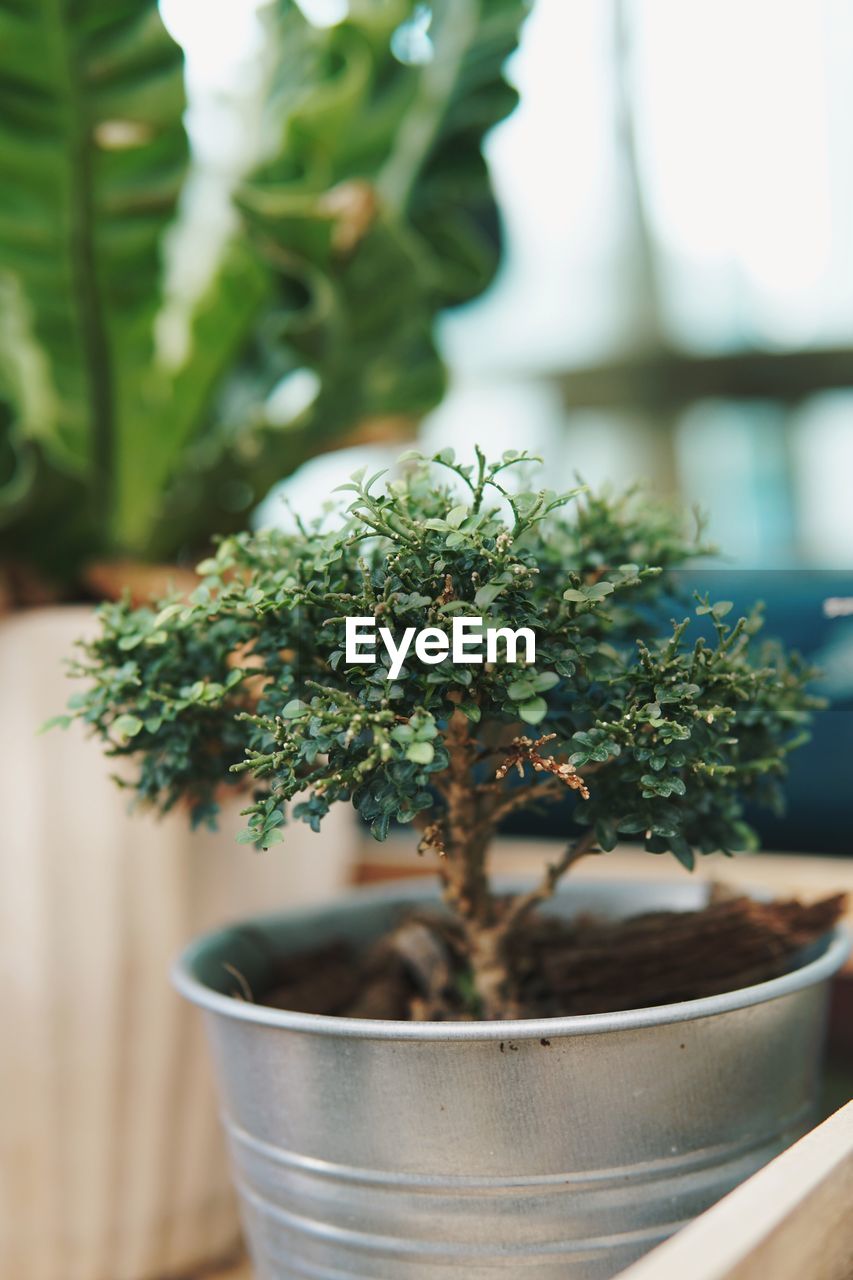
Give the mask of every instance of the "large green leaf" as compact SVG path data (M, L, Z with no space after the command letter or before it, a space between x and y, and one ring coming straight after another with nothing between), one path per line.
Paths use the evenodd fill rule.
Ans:
M525 0L436 0L429 12L414 0L352 0L347 20L333 28L313 28L293 0L279 0L270 34L278 53L269 113L278 136L269 159L240 192L240 205L255 248L271 270L276 283L249 357L240 370L238 393L225 402L217 431L218 453L207 438L196 453L192 474L182 473L169 495L169 528L184 527L187 537L213 524L223 529L242 522L249 507L308 455L351 432L418 419L438 402L444 388L444 370L432 338L437 311L475 296L492 278L499 255L498 217L482 150L483 135L511 111L517 96L503 78L503 64L516 46ZM317 398L288 421L276 420L265 408L269 392L292 371L307 369L317 376ZM411 26L430 56L423 62L404 60Z
M246 209L264 222L268 242L334 277L342 257L358 246L357 228L345 225L350 209L328 197L336 187L353 179L370 184L377 208L396 223L394 235L407 246L411 270L417 274L429 310L470 299L489 282L497 265L499 245L497 213L482 150L484 135L513 109L518 96L502 76L505 62L516 47L519 27L528 7L524 0L434 0L430 6L410 0L353 0L346 23L319 31L306 24L293 0L279 0L279 40L282 53L277 104L283 127L278 153L256 176L243 198ZM419 32L421 46L406 36L409 29ZM423 62L401 61L407 52Z
M0 458L0 555L17 542L44 566L63 569L90 554L126 550L149 556L171 556L245 520L247 511L272 484L321 447L384 424L415 423L441 396L445 374L431 337L438 309L474 296L491 278L500 251L496 211L481 150L484 133L510 110L516 98L501 76L526 8L521 0L436 0L429 11L414 0L351 0L348 20L329 30L312 27L293 0L278 0L269 37L277 61L270 97L268 159L238 196L242 216L201 299L188 314L184 356L166 365L154 336L164 302L163 247L187 170L181 55L160 22L155 0L0 0ZM312 377L317 393L290 415L281 412L283 379ZM62 518L64 539L50 537L51 511ZM409 58L413 31L430 56Z
M36 440L52 465L86 477L90 499L104 528L109 526L116 501L116 459L127 442L121 411L133 401L152 356L152 320L159 303L160 239L172 214L185 168L186 144L181 120L184 104L181 54L161 24L154 0L115 0L108 6L95 0L0 0L0 185L4 193L0 214L0 272L3 294L2 362L5 393L15 408L17 441Z
M433 0L431 29L435 55L420 71L417 85L393 150L377 177L380 193L397 208L407 213L423 243L431 250L433 278L437 281L436 301L445 306L464 302L479 293L490 281L497 266L499 240L496 209L483 151L483 137L516 106L518 94L503 78L504 64L517 45L519 27L529 8L525 0Z
M200 458L218 456L217 424L212 405L250 337L269 289L269 272L239 234L228 244L208 287L192 308L186 350L180 363L174 366L157 360L126 406L126 431L117 463L117 502L114 515L113 538L117 545L148 558L172 558L189 543L192 550L205 545L220 526L201 494L195 496L185 523L171 518L164 506L164 494L189 471L191 479ZM240 429L249 430L248 417Z

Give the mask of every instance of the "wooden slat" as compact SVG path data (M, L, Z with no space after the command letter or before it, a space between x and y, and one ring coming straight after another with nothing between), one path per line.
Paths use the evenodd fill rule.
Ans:
M619 1280L732 1280L849 1280L853 1273L853 1106L851 1102L669 1241L621 1274Z
M755 351L707 355L661 350L583 368L579 367L551 375L559 385L569 410L626 406L634 410L658 410L708 398L747 399L771 399L794 404L823 389L853 387L853 351L849 348L790 352Z
M207 1270L188 1277L187 1280L254 1280L254 1272L250 1261L246 1258L242 1258L225 1266Z

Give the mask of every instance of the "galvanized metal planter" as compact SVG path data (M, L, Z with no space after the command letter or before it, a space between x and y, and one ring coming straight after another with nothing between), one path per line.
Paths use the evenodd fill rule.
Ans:
M795 970L779 979L717 997L617 1014L497 1023L414 1023L365 1021L282 1012L230 998L232 965L260 990L271 955L313 946L331 937L368 938L388 926L403 904L426 895L396 886L390 891L360 893L325 908L291 913L208 935L186 950L174 973L179 990L205 1010L244 1221L259 1280L463 1280L523 1275L540 1280L602 1280L613 1275L743 1180L806 1130L814 1112L829 977L844 960L848 943L840 932ZM653 908L690 909L702 901L701 884L575 884L553 906L566 914L585 908L622 916Z

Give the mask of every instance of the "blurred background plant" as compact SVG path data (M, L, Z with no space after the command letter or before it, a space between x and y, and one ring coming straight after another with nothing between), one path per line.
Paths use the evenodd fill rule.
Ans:
M277 0L263 11L250 85L230 103L236 142L224 164L187 145L183 54L160 20L156 0L62 6L34 0L0 5L0 471L0 561L73 589L88 561L120 556L171 561L204 548L214 533L242 525L269 488L311 455L347 442L406 438L443 393L445 372L432 337L436 313L477 295L494 275L499 253L498 217L481 148L484 134L512 110L517 96L501 76L525 13L524 0L437 0L428 8L411 0L353 0L337 25L315 26L294 0Z
M519 91L519 108L486 137L486 153L505 230L505 249L495 284L469 305L440 317L436 335L450 373L448 394L424 422L420 443L428 452L452 443L461 452L486 439L493 449L525 446L545 455L554 484L570 485L577 470L592 484L646 481L657 494L700 505L710 514L709 536L736 563L758 569L853 566L853 253L853 170L848 159L853 120L853 10L841 0L756 0L687 6L674 0L535 0L507 74ZM315 476L318 491L367 460L364 456L310 462L284 488L302 510ZM199 66L211 44L196 0L167 0L186 25L188 51ZM272 501L262 517L275 520L282 506ZM331 18L332 0L313 0Z

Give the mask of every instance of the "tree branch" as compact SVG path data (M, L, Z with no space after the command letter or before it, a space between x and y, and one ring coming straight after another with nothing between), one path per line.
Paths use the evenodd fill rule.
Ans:
M547 867L544 877L536 887L527 893L517 896L512 902L501 923L506 933L511 932L531 910L552 896L556 885L569 868L585 856L593 852L596 841L594 831L591 827L577 840L569 843L562 855L557 861Z
M551 803L566 798L569 789L562 780L556 777L552 777L540 783L535 781L523 786L517 786L499 803L494 806L490 814L491 821L497 824L510 814L518 809L525 808L541 800Z

